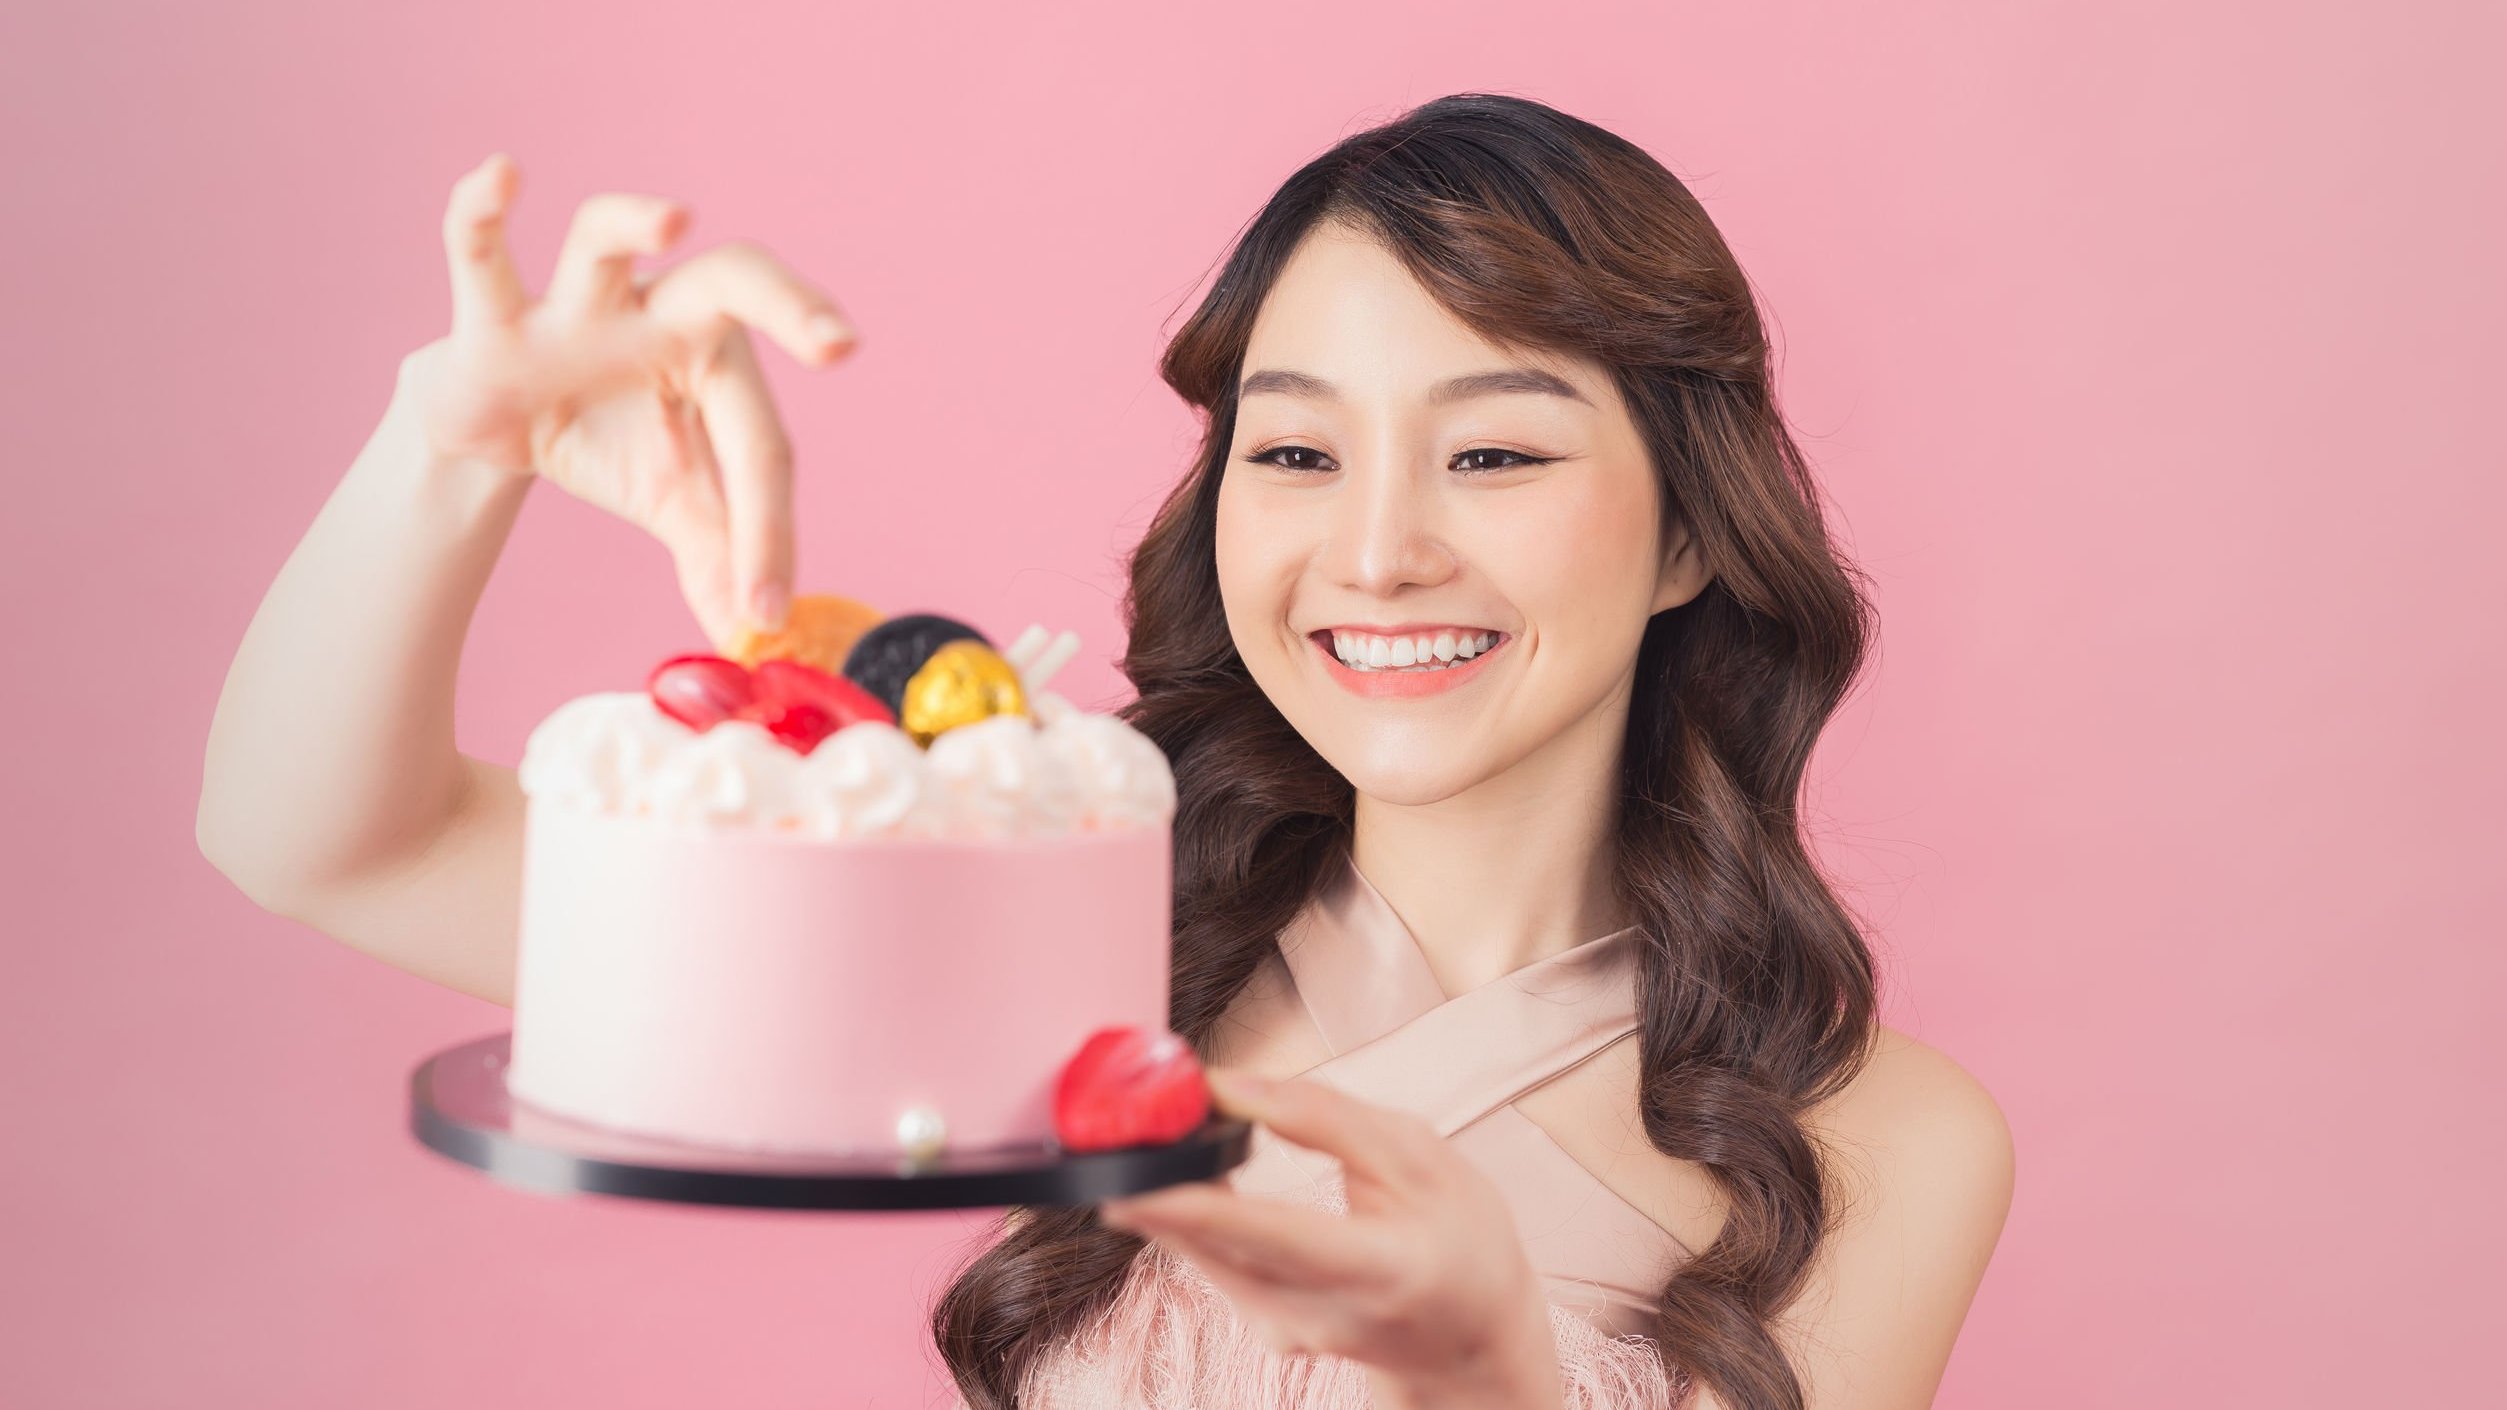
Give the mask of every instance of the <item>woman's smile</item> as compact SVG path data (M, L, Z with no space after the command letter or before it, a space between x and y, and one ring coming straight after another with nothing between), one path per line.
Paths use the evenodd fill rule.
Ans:
M1308 635L1331 678L1351 693L1374 698L1411 698L1455 689L1481 674L1486 661L1513 639L1510 634L1492 629L1442 624L1373 629L1345 626L1320 629Z

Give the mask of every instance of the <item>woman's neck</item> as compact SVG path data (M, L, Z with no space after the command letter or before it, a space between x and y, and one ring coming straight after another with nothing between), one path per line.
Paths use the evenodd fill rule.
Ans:
M1503 773L1436 803L1411 806L1386 803L1359 792L1355 800L1351 860L1414 935L1446 993L1454 995L1628 924L1614 885L1619 756L1625 729L1624 701L1619 710L1599 709Z

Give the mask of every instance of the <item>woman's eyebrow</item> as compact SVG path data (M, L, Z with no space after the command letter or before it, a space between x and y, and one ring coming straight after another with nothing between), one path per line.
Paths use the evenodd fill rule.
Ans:
M1571 384L1549 372L1527 367L1513 367L1460 375L1435 384L1428 393L1427 403L1436 405L1496 394L1537 394L1566 398L1591 406L1591 402ZM1329 401L1339 401L1339 390L1332 383L1310 374L1286 369L1265 369L1245 376L1236 392L1240 401L1256 395L1275 394Z

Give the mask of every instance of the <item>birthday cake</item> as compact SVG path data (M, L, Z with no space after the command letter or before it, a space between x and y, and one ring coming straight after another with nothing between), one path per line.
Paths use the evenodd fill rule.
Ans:
M1034 627L1003 651L972 626L933 614L886 618L846 598L801 597L782 630L748 634L725 655L681 655L660 663L640 691L595 692L563 703L530 734L518 774L526 797L521 927L507 1091L517 1103L559 1118L681 1143L754 1152L901 1155L911 1160L996 1147L1102 1148L1178 1137L1206 1115L1206 1094L1188 1045L1167 1030L1173 777L1158 747L1119 718L1080 710L1044 687L1078 642Z

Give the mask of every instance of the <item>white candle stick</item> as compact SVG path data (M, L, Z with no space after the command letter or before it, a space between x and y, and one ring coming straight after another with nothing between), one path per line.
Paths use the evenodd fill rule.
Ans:
M1003 653L1004 658L1023 672L1034 655L1048 643L1049 635L1041 624L1030 624L1011 644Z
M1066 630L1058 634L1021 671L1027 691L1031 695L1043 690L1055 674L1072 660L1081 646L1077 633Z

